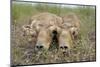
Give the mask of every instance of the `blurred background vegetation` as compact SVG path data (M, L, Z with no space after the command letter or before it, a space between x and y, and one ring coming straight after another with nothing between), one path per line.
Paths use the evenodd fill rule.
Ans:
M90 6L70 5L56 4L40 3L35 3L23 2L19 2L13 1L12 4L12 11L11 9L12 14L11 31L12 35L11 40L11 54L12 58L11 60L13 65L25 65L30 64L53 63L71 62L90 61L95 61L96 59L96 46L95 39L96 31L95 27L96 25L95 6ZM76 47L72 50L72 54L70 56L59 54L61 53L56 50L58 49L55 49L51 51L44 51L44 53L40 54L35 54L32 47L28 47L30 46L27 41L27 39L23 38L21 35L21 29L22 25L27 24L30 17L39 13L43 13L41 12L48 12L53 13L59 16L70 13L74 13L78 16L81 21L81 28L80 32L79 37L75 42Z

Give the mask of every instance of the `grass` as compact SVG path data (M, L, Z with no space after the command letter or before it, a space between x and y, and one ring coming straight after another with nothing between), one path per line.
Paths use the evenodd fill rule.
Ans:
M96 26L95 17L95 8L88 6L80 6L75 8L69 7L63 7L60 5L50 4L46 4L40 3L32 5L30 4L24 3L26 4L21 3L17 3L13 2L12 5L12 22L11 27L12 25L11 34L12 32L11 39L11 61L13 65L19 65L36 64L53 63L71 62L88 61L95 61L96 59L96 53L95 35L95 24ZM48 12L53 13L59 16L70 13L74 13L78 16L81 21L81 28L77 41L76 39L74 44L75 46L71 51L71 55L63 54L58 50L54 47L51 47L51 50L49 50L41 52L35 52L34 49L34 45L28 43L27 38L22 37L21 32L22 34L21 28L23 24L28 24L29 19L32 15L37 14L43 12ZM53 43L53 44L57 45L54 43Z

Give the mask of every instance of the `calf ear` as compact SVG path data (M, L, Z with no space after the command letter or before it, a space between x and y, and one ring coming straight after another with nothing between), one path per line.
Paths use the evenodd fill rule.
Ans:
M36 23L40 21L35 20L31 20L30 23L30 27L33 28L35 24Z
M23 29L24 31L31 28L30 25L23 25L22 27L22 31Z
M78 29L74 27L70 28L70 30L71 34L74 39L78 36Z
M22 36L26 36L26 31L30 29L31 29L30 25L23 25L22 28Z

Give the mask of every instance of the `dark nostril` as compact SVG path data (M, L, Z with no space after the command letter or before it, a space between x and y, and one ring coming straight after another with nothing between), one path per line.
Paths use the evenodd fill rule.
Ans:
M44 48L42 47L44 46L40 46L40 49Z
M36 46L36 48L41 49L44 47L42 46L38 45L40 46Z
M62 45L60 48L63 49Z
M36 46L36 48L39 48L39 46Z
M65 46L63 47L66 49L69 47Z

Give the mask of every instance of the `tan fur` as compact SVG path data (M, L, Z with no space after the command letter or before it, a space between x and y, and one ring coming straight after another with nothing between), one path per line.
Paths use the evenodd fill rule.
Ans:
M70 29L71 33L73 36L74 39L74 36L77 36L79 32L80 28L80 21L78 17L73 13L69 13L71 14L64 15L63 18L62 16L63 20L62 28L66 29Z
M37 39L37 43L36 46L40 45L45 46L42 48L46 49L49 49L51 42L51 37L49 31L46 29L41 29L41 30L38 35Z
M51 40L52 42L51 37L53 36L51 36L53 31L57 31L58 35L58 37L57 37L59 41L59 47L62 46L67 46L69 50L70 49L74 46L72 44L74 36L77 36L80 28L80 21L76 15L75 14L71 14L63 16L62 18L54 14L49 13L45 12L43 13L42 13L35 15L31 18L30 25L27 25L30 27L28 28L24 26L24 28L23 28L27 35L29 35L33 34L37 36L36 39L37 39L36 44L36 46L42 45L44 47L42 48L48 49L50 46ZM75 34L72 33L75 32Z
M25 25L22 27L23 32L25 32L22 34L26 36L31 35L36 35L36 31L33 29L32 29L30 25Z
M32 17L31 20L31 24L32 28L34 28L38 31L42 30L40 29L44 27L45 28L50 28L50 27L55 25L56 26L60 26L62 23L62 18L58 16L57 16L54 14L46 12L42 13L41 13Z
M62 46L63 49L62 50L66 51L66 50L70 50L73 46L73 41L69 30L62 29L62 31L59 37L59 47L61 48ZM64 46L68 47L66 48L68 49L65 49Z
M38 35L37 42L36 46L38 46L40 40L41 42L44 47L44 48L48 49L50 45L51 41L51 36L49 35L52 35L52 31L57 30L55 31L59 31L59 27L62 23L62 18L54 14L45 12L43 13L42 13L35 15L31 18L31 24L30 25L33 30L35 29L38 33L37 32ZM47 31L48 29L48 33Z

